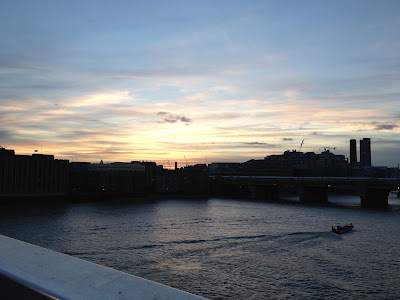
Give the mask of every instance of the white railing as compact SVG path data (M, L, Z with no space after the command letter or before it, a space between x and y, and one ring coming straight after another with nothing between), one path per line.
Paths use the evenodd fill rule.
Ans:
M56 299L152 299L186 299L191 300L204 298L170 287L89 262L50 250L7 237L0 235L0 274L18 283Z

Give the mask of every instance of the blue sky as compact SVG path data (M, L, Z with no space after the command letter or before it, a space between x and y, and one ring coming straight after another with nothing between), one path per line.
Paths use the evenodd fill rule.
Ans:
M228 161L241 162L298 148L304 139L303 151L321 152L325 147L336 148L333 153L349 155L349 139L371 137L373 165L397 166L400 161L400 1L88 1L39 1L1 1L0 9L0 146L16 150L17 154L31 154L35 148L74 161L116 161L149 160L166 165L178 161L179 165L198 163Z

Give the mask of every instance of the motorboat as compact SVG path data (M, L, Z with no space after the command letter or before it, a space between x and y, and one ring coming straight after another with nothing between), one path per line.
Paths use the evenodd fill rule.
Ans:
M349 224L347 224L343 226L337 225L333 225L332 228L332 232L337 233L335 234L340 234L345 233L353 229L354 225L351 223Z

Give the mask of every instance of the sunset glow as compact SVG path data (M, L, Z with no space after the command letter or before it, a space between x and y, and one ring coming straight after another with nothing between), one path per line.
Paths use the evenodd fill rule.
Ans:
M227 161L240 162L299 148L304 139L303 151L321 152L326 147L335 148L334 153L349 156L349 139L371 138L373 165L397 166L400 160L400 1L394 1L290 1L203 1L199 2L161 1L16 1L3 1L0 5L0 145L21 154L32 154L34 150L72 161L154 161L167 167L177 161L179 165Z

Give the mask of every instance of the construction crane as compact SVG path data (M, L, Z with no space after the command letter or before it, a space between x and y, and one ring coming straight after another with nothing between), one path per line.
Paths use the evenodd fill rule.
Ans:
M304 140L302 140L299 150L300 153L304 142Z

